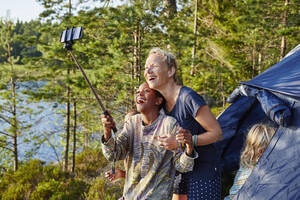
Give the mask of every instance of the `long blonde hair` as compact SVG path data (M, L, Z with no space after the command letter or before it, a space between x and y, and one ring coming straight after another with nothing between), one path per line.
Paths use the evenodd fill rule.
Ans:
M260 150L264 151L267 147L272 137L275 132L275 128L269 126L264 124L255 124L250 130L247 137L244 150L241 155L240 163L242 167L244 167L253 168L258 161L259 157L260 158L261 154Z

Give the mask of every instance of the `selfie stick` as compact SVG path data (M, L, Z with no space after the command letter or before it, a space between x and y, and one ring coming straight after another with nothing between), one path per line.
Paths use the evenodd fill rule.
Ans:
M108 112L105 108L102 102L98 96L96 92L92 86L83 69L80 65L73 53L72 50L73 41L72 39L68 41L66 40L68 34L65 34L65 43L64 48L66 48L70 53L78 68L79 68L88 84L98 102L104 114L110 118L111 118L110 114ZM115 170L116 154L116 140L115 138L114 150L114 154L112 170L112 174L115 174ZM112 128L114 133L116 134L117 130L117 129L115 126ZM71 38L73 38L73 26L72 29ZM67 28L66 31L67 33Z

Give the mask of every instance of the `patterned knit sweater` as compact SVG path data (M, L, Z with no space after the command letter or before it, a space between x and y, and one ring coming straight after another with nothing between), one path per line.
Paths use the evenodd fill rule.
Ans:
M199 155L194 151L193 157L187 156L183 149L179 148L175 151L166 150L160 146L156 136L176 135L180 128L178 124L174 118L161 114L159 116L151 125L143 126L141 113L133 116L124 124L124 128L116 137L117 160L121 160L125 159L126 165L125 164L126 174L123 195L124 199L147 199L164 200L171 199L173 190L173 184L176 170L183 172L192 171L194 163L194 161ZM105 157L112 162L113 158L114 140L112 137L105 143L102 141L102 150Z

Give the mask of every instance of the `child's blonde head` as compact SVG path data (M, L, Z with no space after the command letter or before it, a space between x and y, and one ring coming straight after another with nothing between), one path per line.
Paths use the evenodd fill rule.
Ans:
M266 149L272 137L275 132L275 128L262 124L255 124L250 130L247 137L245 145L245 148L241 155L241 166L250 168L254 167L260 157L265 149Z

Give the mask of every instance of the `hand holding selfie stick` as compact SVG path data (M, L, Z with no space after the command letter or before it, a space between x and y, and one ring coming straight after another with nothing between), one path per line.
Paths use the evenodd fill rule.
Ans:
M75 28L73 27L70 29L67 28L61 35L60 41L64 43L64 48L66 48L70 53L78 68L79 68L88 84L93 93L101 108L104 114L104 115L108 116L111 120L112 122L112 118L111 116L105 108L102 102L98 96L96 92L92 86L83 69L80 65L73 53L72 50L73 40L79 39L82 38L83 33L83 29L84 28L80 27ZM112 174L115 174L116 151L116 140L115 138L114 149L114 157L112 169ZM112 127L113 131L115 134L116 136L117 128L115 127L116 126Z

